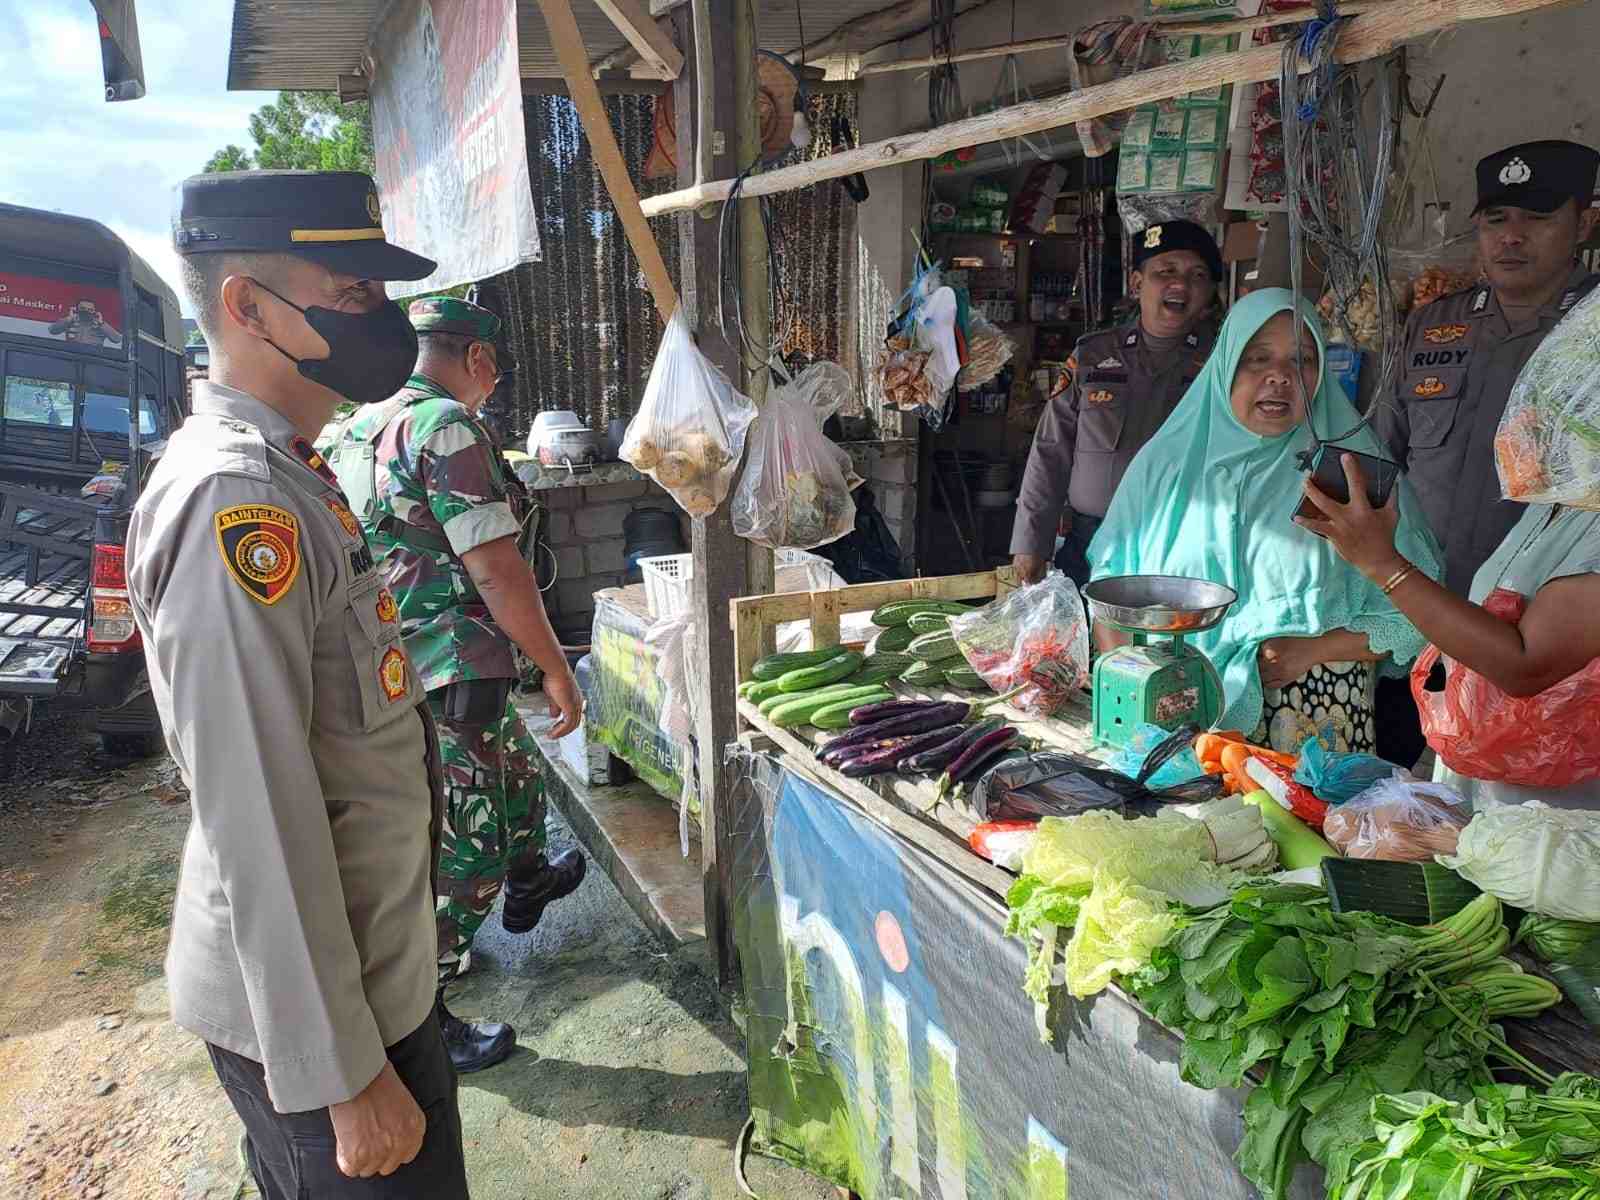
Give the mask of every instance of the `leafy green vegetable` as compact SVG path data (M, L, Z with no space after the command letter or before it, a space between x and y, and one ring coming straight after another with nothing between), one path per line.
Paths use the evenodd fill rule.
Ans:
M1600 924L1546 917L1531 912L1523 917L1515 939L1518 944L1527 944L1535 955L1545 962L1558 962L1570 960L1583 948L1600 937Z
M1127 819L1116 813L1102 810L1065 818L1045 817L1023 862L1023 872L1053 886L1082 888L1087 895L1098 870L1162 892L1189 906L1205 908L1224 902L1241 877L1211 862L1211 839L1203 823L1170 812L1155 818Z
M1081 906L1074 935L1065 952L1065 982L1071 995L1082 999L1104 990L1115 975L1130 973L1145 967L1152 952L1167 939L1176 921L1166 895L1104 871L1097 872L1093 889Z
M1520 1085L1481 1085L1470 1100L1454 1100L1426 1091L1380 1095L1371 1101L1372 1129L1366 1138L1331 1158L1327 1176L1327 1200L1476 1200L1481 1197L1523 1200L1600 1200L1600 1080L1567 1074L1543 1094Z

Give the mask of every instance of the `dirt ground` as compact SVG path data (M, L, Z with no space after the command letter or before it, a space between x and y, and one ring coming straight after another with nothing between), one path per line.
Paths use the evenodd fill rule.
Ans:
M187 797L168 759L130 764L107 759L79 722L48 719L0 762L0 1034L0 1197L19 1200L236 1200L255 1195L239 1163L237 1122L213 1076L202 1043L169 1023L161 969L178 855L188 820ZM512 1021L520 1032L520 1047L510 1062L464 1079L461 1094L469 1175L476 1200L580 1197L605 1200L736 1200L732 1150L748 1112L742 1045L695 946L667 954L599 871L592 870L577 894L551 909L532 936L510 939L491 917L474 950L472 971L452 991L454 1011ZM832 1187L778 1163L752 1156L747 1179L761 1200L833 1200ZM552 817L552 846L570 844L571 834Z

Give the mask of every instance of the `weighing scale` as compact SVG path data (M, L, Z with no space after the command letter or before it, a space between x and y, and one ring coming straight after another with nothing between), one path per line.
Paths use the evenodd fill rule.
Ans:
M1226 586L1186 577L1140 575L1108 578L1090 583L1083 591L1093 619L1133 636L1135 643L1101 655L1093 666L1092 709L1096 743L1118 748L1128 743L1140 725L1153 724L1172 731L1188 723L1209 730L1220 718L1225 707L1221 679L1206 655L1184 642L1187 636L1214 628L1237 599L1237 593Z

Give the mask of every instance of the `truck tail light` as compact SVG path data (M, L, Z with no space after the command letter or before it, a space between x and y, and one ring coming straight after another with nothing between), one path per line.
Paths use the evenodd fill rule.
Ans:
M96 544L93 549L91 563L91 592L92 614L87 641L92 652L117 653L138 650L141 646L141 638L135 624L127 587L124 548L118 545Z

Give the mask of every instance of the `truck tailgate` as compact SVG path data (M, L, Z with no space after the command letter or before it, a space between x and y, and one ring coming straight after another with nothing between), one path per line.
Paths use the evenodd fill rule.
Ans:
M19 497L14 493L4 496L7 510L0 526L12 540L0 540L0 693L46 696L60 693L82 647L94 526L81 509L91 507L53 496L45 502L53 511L17 505Z

